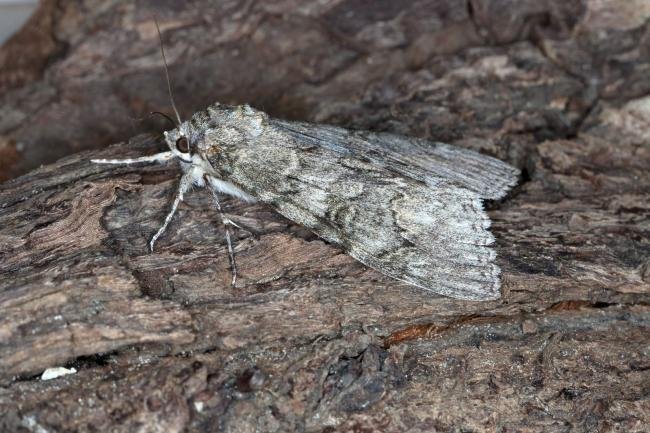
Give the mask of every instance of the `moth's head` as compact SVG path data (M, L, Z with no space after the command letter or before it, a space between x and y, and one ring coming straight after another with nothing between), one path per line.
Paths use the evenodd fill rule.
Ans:
M183 122L179 127L170 131L165 131L164 135L166 143L174 156L186 163L191 163L193 155L196 153L196 141L191 132L189 122Z

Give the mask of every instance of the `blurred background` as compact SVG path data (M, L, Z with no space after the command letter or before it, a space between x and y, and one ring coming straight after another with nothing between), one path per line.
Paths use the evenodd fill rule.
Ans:
M7 38L20 29L20 28L35 9L37 4L37 0L0 0L0 44L4 43Z

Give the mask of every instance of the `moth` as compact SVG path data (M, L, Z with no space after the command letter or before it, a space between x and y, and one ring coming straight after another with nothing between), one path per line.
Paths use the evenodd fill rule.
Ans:
M494 237L489 231L490 220L484 210L482 201L501 199L517 181L519 173L517 169L497 159L452 145L385 133L349 130L333 126L275 119L249 106L231 106L216 104L196 113L189 121L182 121L171 97L178 127L163 134L169 151L133 159L95 159L93 163L106 164L154 163L178 159L182 173L176 195L164 222L149 244L151 249L166 229L184 196L193 186L209 188L224 224L234 287L237 271L230 231L236 224L224 216L219 199L221 193L249 202L259 201L268 204L285 217L308 228L325 240L338 245L360 262L386 275L432 292L464 300L490 300L500 297L500 268L495 264ZM168 72L165 67L170 95L171 89Z

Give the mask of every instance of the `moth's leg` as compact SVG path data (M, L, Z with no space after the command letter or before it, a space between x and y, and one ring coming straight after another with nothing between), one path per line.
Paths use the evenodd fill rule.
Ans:
M231 268L232 275L231 286L235 287L237 276L237 269L233 246L232 244L231 235L229 227L231 225L241 229L241 227L225 216L221 207L216 188L212 187L212 181L211 177L208 177L208 181L211 187L210 189L212 193L215 204L220 216L225 231L225 235Z
M127 165L129 164L144 163L165 162L175 157L171 151L167 151L148 156L141 157L137 158L127 159L92 159L91 162L99 164L122 164Z
M225 216L222 209L219 201L217 191L212 190L213 197L215 202L215 205L220 215L225 232L225 236L226 240L231 268L232 277L231 282L231 286L235 287L237 276L237 269L233 245L232 246L231 235L229 225L232 225L236 227L240 227Z
M176 211L178 206L183 199L184 195L190 188L192 184L192 178L187 174L185 174L181 177L176 196L172 204L171 210L167 215L163 224L157 232L152 238L149 244L151 252L153 252L154 245L156 241L165 231L173 216Z

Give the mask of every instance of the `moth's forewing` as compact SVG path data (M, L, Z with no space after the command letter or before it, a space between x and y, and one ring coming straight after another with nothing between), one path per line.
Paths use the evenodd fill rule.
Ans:
M245 129L256 112L250 111L225 114L221 105L218 110L208 110L209 115L226 116L232 123L224 125L224 117L213 121L222 130L206 131L205 149L220 149L206 153L206 157L224 178L268 204L286 217L309 228L322 237L343 247L353 257L387 275L437 293L463 299L482 300L499 298L499 269L494 263L495 253L489 246L494 240L488 229L490 222L482 207L481 198L500 198L516 180L517 170L498 160L452 146L392 135L350 131L335 127L280 121L263 117L261 124L254 123L251 132ZM233 131L243 132L244 138L236 139Z

